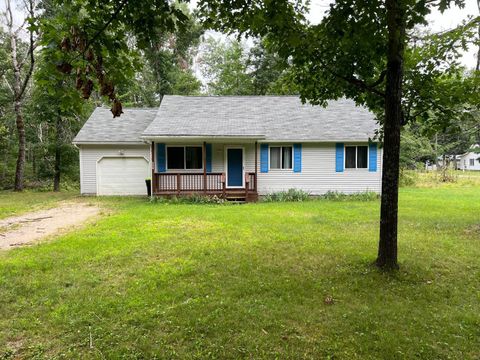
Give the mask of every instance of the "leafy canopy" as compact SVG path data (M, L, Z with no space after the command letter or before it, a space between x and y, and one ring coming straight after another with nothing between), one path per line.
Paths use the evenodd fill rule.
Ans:
M49 70L55 78L59 73L75 78L77 88L85 99L89 98L94 88L98 89L100 94L111 100L113 116L119 116L122 111L121 104L115 91L115 85L126 83L135 76L135 72L140 68L138 49L151 48L163 32L172 32L184 26L188 19L181 7L167 0L154 0L150 1L132 0L115 1L111 0L71 0L65 1L51 0L51 16L43 17L40 23L43 51L51 61ZM56 79L52 79L46 86L56 87Z
M383 121L386 79L387 45L387 30L385 0L339 0L332 4L320 24L312 25L304 18L309 4L300 0L292 2L279 2L263 0L238 0L234 1L204 0L199 2L200 11L208 26L223 31L264 37L277 48L280 55L292 62L295 76L302 99L315 104L325 105L327 100L345 97L353 99L356 103L368 106ZM421 114L425 117L435 112L439 121L448 122L453 113L463 112L464 108L449 106L455 102L463 104L476 95L472 84L461 94L456 90L461 86L441 86L443 77L452 78L454 73L463 82L478 82L478 74L467 81L457 60L459 51L469 42L474 43L478 41L473 32L480 22L479 17L472 18L457 29L449 33L429 36L415 46L414 41L417 35L417 26L426 24L425 18L435 6L442 11L453 5L464 6L464 0L417 1L406 0L401 3L405 6L407 25L407 44L404 84L404 123ZM441 117L440 112L450 107L451 112ZM422 111L427 106L431 112Z

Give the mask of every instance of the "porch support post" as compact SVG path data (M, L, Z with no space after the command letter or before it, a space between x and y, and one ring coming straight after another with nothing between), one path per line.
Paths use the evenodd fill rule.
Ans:
M258 169L258 158L257 160L258 154L258 143L256 140L255 145L255 170L254 187L254 191L257 192L257 187Z
M202 153L203 159L203 186L204 194L208 193L207 192L207 176L206 172L207 167L206 158L206 143L204 140L203 145L203 149Z
M151 195L152 199L153 197L156 192L155 165L155 144L153 140L151 143Z

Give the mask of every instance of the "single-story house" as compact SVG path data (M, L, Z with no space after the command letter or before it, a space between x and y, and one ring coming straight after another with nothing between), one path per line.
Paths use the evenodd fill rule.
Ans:
M471 146L470 151L467 152L458 156L457 165L457 169L462 170L476 171L480 171L480 144L475 144Z
M469 151L459 155L445 155L445 159L444 156L439 156L437 159L437 164L435 164L429 161L425 162L425 170L437 170L437 166L442 167L444 166L444 159L445 161L445 165L452 168L456 170L469 171L480 171L480 144L475 144L470 147Z
M147 193L144 179L151 178L153 196L190 194L196 193L254 200L260 195L295 188L317 195L332 191L347 193L370 191L379 193L381 189L382 150L373 139L378 125L372 113L348 100L331 101L326 108L302 103L298 97L288 96L164 96L159 109L145 108L125 109L121 117L114 119L108 109L100 107L95 110L73 141L80 151L81 193L99 195L143 195Z

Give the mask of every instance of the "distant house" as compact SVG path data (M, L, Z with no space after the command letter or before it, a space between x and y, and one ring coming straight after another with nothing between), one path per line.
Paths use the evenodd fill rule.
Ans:
M165 96L159 109L125 109L122 117L113 119L108 109L97 107L73 141L80 150L81 193L101 195L146 195L145 178L152 178L152 191L155 196L189 194L196 193L254 200L260 195L292 188L301 189L315 195L331 191L350 193L368 191L381 192L382 151L376 142L371 141L378 127L373 115L368 111L348 100L331 101L326 108L302 104L298 97L280 96L237 96L211 97Z
M476 144L471 147L470 151L458 156L457 159L457 169L464 170L480 171L480 144Z
M471 146L470 151L460 155L445 155L445 160L446 166L453 168L451 169L459 170L480 171L480 144L476 144ZM425 163L426 170L437 170L437 165L429 161ZM439 167L443 167L444 157L440 156L437 161Z

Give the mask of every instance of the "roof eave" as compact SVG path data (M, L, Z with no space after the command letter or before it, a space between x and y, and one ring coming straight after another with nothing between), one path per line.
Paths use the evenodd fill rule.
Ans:
M367 138L347 139L266 139L261 142L276 143L362 143L371 141L371 138L365 137ZM379 142L377 141L372 141L375 142Z
M179 135L155 135L147 134L142 136L145 141L168 140L214 140L218 141L223 140L264 140L266 136L262 135L187 135L183 134Z
M144 145L147 143L144 141L74 141L76 140L72 141L72 144L77 145Z

